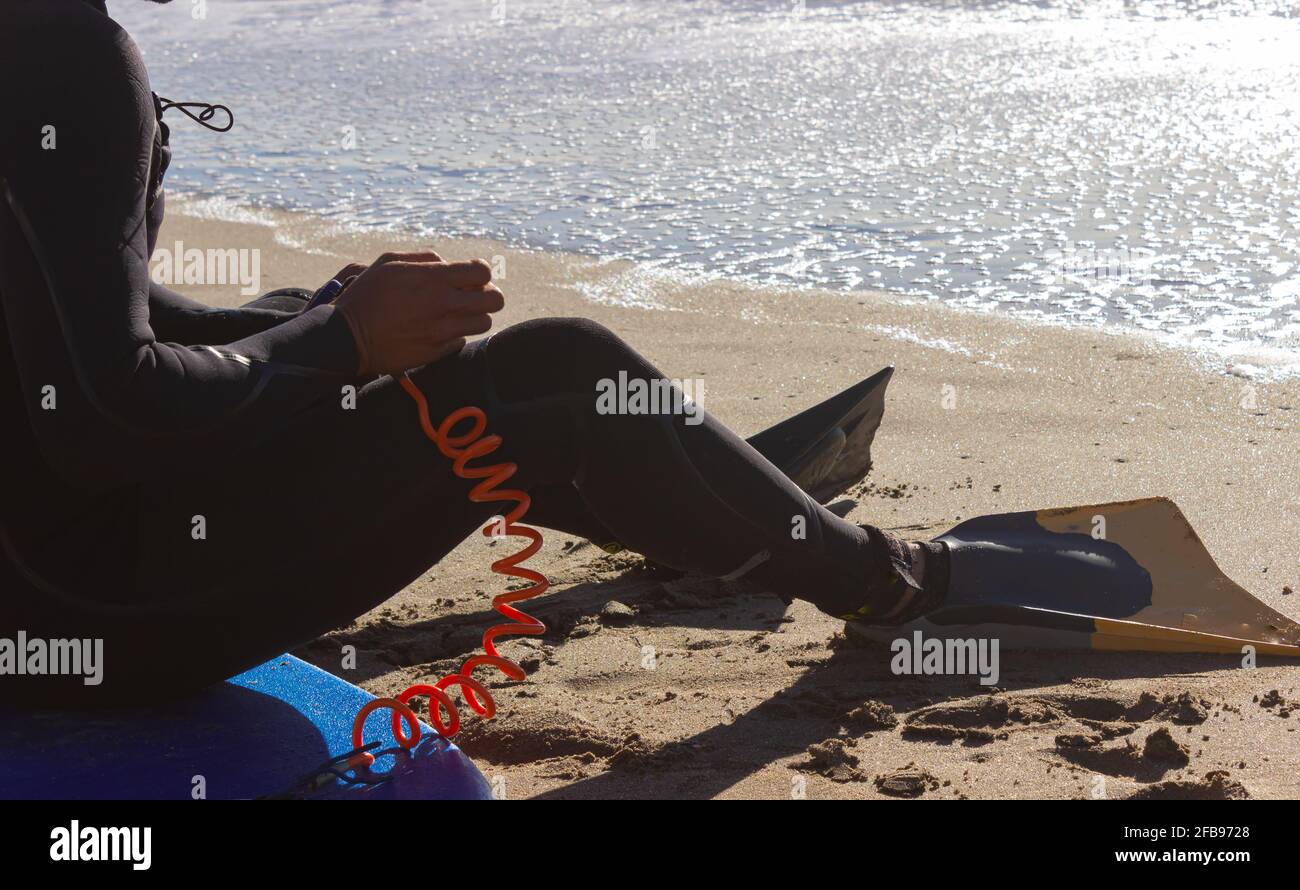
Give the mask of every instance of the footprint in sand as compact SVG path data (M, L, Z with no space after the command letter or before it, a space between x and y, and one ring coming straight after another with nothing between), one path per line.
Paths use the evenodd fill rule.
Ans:
M986 696L975 700L923 709L908 716L903 731L903 738L947 743L959 741L972 747L1008 739L1013 732L1075 721L1105 739L1131 734L1138 724L1152 720L1163 720L1182 725L1200 724L1208 718L1209 703L1187 692L1158 698L1145 692L1135 697L1123 697L1066 693L1028 696Z

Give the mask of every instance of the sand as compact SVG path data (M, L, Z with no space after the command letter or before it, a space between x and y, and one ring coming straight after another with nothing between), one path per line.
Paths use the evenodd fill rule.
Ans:
M634 554L611 555L562 533L550 533L535 564L551 578L554 590L532 610L550 627L545 637L506 644L530 672L523 683L492 683L501 712L486 724L469 715L458 740L509 798L739 797L744 798L1291 798L1300 796L1300 667L1266 659L1254 670L1221 656L1003 651L999 684L990 689L973 677L910 677L891 674L888 650L846 639L842 624L798 599L792 605L739 583L658 577ZM875 466L850 518L924 538L977 514L1164 495L1179 503L1227 574L1274 607L1300 617L1296 539L1300 538L1300 382L1258 379L1124 334L1031 324L873 293L831 294L689 280L622 264L464 240L431 244L448 258L496 257L508 303L500 325L538 316L579 315L598 319L636 346L669 375L706 381L705 407L741 434L749 434L892 363L897 367L874 452ZM379 695L442 676L475 650L502 582L486 570L500 552L476 536L387 603L296 653ZM384 250L431 246L399 234L345 234L309 217L268 213L244 223L213 220L198 205L173 202L161 243L261 250L262 287L317 286L348 261L367 261ZM235 286L178 286L214 306L243 303ZM341 670L341 647L350 644L360 653L355 670Z

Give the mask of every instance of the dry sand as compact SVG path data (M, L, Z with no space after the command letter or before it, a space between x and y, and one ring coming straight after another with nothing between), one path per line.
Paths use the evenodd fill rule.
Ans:
M846 640L842 622L740 585L702 579L662 580L630 553L614 555L554 532L534 563L551 578L554 591L533 610L549 625L546 636L505 646L530 672L522 684L493 684L501 711L491 723L470 717L458 740L511 798L769 797L773 798L1300 797L1300 667L1266 659L1254 671L1218 656L1003 651L1000 684L991 691L972 678L896 677L888 669L889 650ZM891 363L897 366L868 484L857 489L853 518L922 538L940 533L963 518L988 513L1164 495L1178 502L1227 573L1275 608L1300 617L1296 542L1300 537L1300 382L1257 382L1128 336L1027 324L869 293L827 294L675 279L633 267L466 240L432 245L449 258L505 257L503 325L536 316L583 314L612 327L671 376L706 380L706 408L747 435ZM493 545L475 536L397 597L297 653L379 695L442 676L475 650L502 580L487 571ZM319 285L345 263L417 244L404 236L342 234L311 218L263 213L260 222L236 223L207 219L199 205L174 204L161 238L163 246L259 248L264 288ZM243 303L235 287L185 286L177 288L217 306ZM340 646L360 651L356 670L340 671ZM955 407L944 407L945 386L955 387Z

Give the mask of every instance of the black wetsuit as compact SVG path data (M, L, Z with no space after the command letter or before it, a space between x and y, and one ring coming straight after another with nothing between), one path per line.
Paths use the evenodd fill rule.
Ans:
M94 3L75 0L7 0L0 9L0 179L0 409L3 413L0 587L0 637L104 638L104 684L87 688L76 678L0 676L0 696L64 703L144 698L214 682L353 619L417 578L495 511L466 500L467 485L419 431L412 403L391 378L357 380L354 344L346 321L329 306L302 311L299 298L283 297L235 310L208 309L150 282L148 263L163 213L162 179L169 153L140 56L128 36ZM683 416L597 414L595 381L661 374L614 335L591 322L550 319L516 325L414 374L436 419L465 403L482 406L506 444L491 460L514 459L535 501L528 521L595 538L615 539L669 566L722 576L749 565L748 578L777 593L811 600L833 614L890 606L906 556L891 537L836 519L716 420L690 425ZM360 386L354 409L344 407L343 387ZM806 536L791 535L796 516L806 517Z

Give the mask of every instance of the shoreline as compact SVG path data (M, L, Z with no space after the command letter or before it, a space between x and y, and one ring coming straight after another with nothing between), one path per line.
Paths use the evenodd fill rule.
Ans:
M555 585L537 612L552 629L543 638L506 642L506 653L535 662L526 682L491 685L501 710L492 722L470 718L457 740L512 797L680 796L753 797L879 797L916 789L921 797L1087 797L1100 775L1109 796L1300 796L1291 720L1257 701L1276 689L1284 700L1300 700L1300 668L1268 660L1250 672L1221 657L1090 653L1004 652L1000 684L992 693L974 678L897 677L888 672L888 652L850 645L839 623L797 599L792 606L736 585L698 579L662 582L638 570L634 554L610 555L555 532L535 561ZM1207 371L1194 357L1133 334L1033 323L870 291L817 293L660 273L638 265L460 239L432 244L448 258L500 258L507 303L498 327L540 315L584 315L606 324L670 375L707 381L706 409L746 436L892 363L896 368L869 478L849 518L928 538L973 515L1163 495L1177 501L1225 572L1277 610L1300 616L1297 579L1300 378L1250 379ZM446 673L477 647L497 580L487 572L491 544L473 537L403 592L296 653L379 695ZM184 200L172 205L158 244L261 250L261 289L319 286L344 264L427 243L393 232L347 232L313 215L257 210L244 222L188 215ZM1192 752L1187 767L1162 768L1116 755L1082 756L1053 741L1059 735L1105 732L1111 746L1169 730ZM175 289L215 306L246 303L237 286L178 285ZM357 670L339 670L339 647L357 646ZM654 671L641 667L647 645L657 654ZM1143 708L1144 692L1161 705Z
M1256 380L1300 379L1300 351L1261 344L1212 345L1187 341L1168 333L1109 323L1091 325L1067 318L1030 314L1004 314L994 307L980 308L956 305L939 298L882 289L837 290L817 286L777 285L713 276L691 270L647 264L628 259L584 253L574 253L500 241L491 238L437 237L395 225L390 228L358 227L331 219L318 211L273 209L236 204L220 197L187 195L169 196L174 213L208 221L268 225L288 220L320 236L336 239L354 238L376 241L459 243L519 253L540 253L569 258L577 263L616 264L639 269L646 274L662 275L668 281L688 281L704 287L724 281L735 287L852 301L863 295L906 305L937 306L946 311L974 316L1004 318L1019 325L1126 338L1176 352L1193 359L1202 371ZM293 240L283 243L285 247L304 248ZM170 246L160 240L159 248Z

